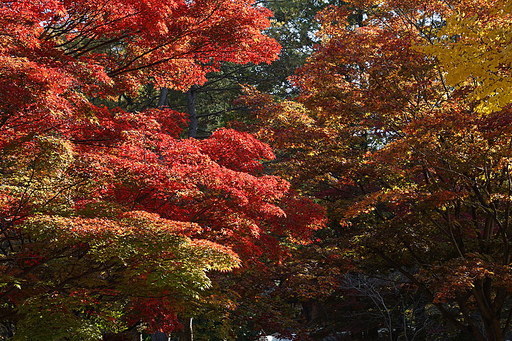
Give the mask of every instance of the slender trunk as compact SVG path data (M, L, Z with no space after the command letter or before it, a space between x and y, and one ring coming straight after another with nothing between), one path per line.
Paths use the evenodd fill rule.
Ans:
M160 108L166 105L168 93L168 88L164 88L166 87L162 88L161 87L160 94L158 103L158 107Z
M193 319L192 317L183 322L184 327L183 331L179 333L179 341L192 341L194 340L193 327Z
M193 319L192 316L189 320L189 327L187 331L187 335L189 339L186 341L192 341L194 340L193 325Z
M196 109L196 87L192 86L186 93L187 97L187 109L189 116L189 137L197 138L198 123L198 119Z

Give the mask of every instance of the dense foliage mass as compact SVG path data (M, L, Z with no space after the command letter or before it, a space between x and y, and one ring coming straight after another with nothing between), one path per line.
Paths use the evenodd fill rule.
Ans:
M277 149L281 161L277 169L304 191L315 194L324 201L336 232L323 241L324 246L345 248L345 281L337 289L345 297L347 288L368 298L382 315L377 327L386 327L390 337L452 338L458 335L464 339L487 340L503 340L510 331L512 308L510 280L512 273L510 253L511 137L510 126L510 18L508 1L354 1L343 6L331 7L319 13L321 44L293 79L302 92L296 102L284 101L273 102L269 96L250 90L243 100L255 109L256 117L264 123L255 131ZM342 309L329 303L328 309ZM369 280L380 277L380 283ZM412 302L405 298L413 294ZM367 278L362 282L360 272Z
M311 229L322 222L321 210L290 222L285 211L301 209L287 182L277 177L264 174L260 161L275 158L269 147L249 134L223 128L204 140L180 138L186 119L184 115L168 108L149 109L139 112L127 111L113 105L122 96L134 96L145 85L182 89L205 82L207 73L218 69L221 62L246 63L270 62L278 56L279 44L261 33L269 24L269 12L252 1L46 1L3 1L0 8L0 71L2 78L0 89L0 268L0 319L4 335L23 340L95 339L131 328L170 332L181 328L179 318L192 314L191 310L212 283L206 272L264 263L269 259L279 259L286 254L281 241L307 241Z
M18 340L115 340L158 331L189 340L203 340L252 339L274 332L300 340L330 338L428 340L504 340L511 335L512 311L512 196L511 1L451 0L256 1L252 0L96 0L1 1L0 14L0 338ZM244 82L245 95L232 103Z

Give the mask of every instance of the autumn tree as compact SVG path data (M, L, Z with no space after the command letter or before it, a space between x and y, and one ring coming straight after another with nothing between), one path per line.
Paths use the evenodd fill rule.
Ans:
M277 167L300 188L321 198L327 207L338 239L339 253L351 262L350 272L356 269L372 276L401 272L402 290L416 290L443 316L445 338L457 334L477 340L503 340L510 330L510 203L510 111L504 85L488 80L497 76L506 84L508 71L505 31L509 24L505 2L492 3L472 1L363 1L326 9L318 15L322 23L320 45L294 79L301 92L297 102L272 102L269 97L251 91L245 99L266 124L257 133L276 147L283 160ZM456 61L467 57L493 60L492 65L483 63L459 73L463 67L454 69ZM485 27L483 47L478 34L474 27ZM494 108L481 116L481 106L489 104ZM476 83L465 83L467 76L473 76ZM463 22L465 26L450 26L450 22ZM453 80L461 86L452 88ZM445 18L450 18L444 31Z
M254 86L262 92L271 93L280 97L289 97L296 94L296 88L291 85L287 78L293 74L295 69L304 63L306 57L310 55L316 40L314 32L318 30L319 24L315 17L316 12L330 4L340 4L335 0L324 1L312 0L292 0L288 1L260 1L259 3L273 11L272 26L265 30L266 34L278 41L282 47L278 59L269 64L240 64L229 62L222 64L220 71L207 74L208 81L203 84L192 87L186 93L169 89L162 90L150 85L138 98L123 98L120 104L131 108L167 105L188 113L190 119L189 124L190 130L189 135L201 138L207 137L213 130L234 120L243 121L249 119L246 106L233 103L242 93L242 85L249 85Z
M211 270L227 271L243 264L258 264L270 244L273 248L266 258L277 259L286 254L280 241L307 241L311 229L322 223L321 210L291 224L285 211L292 211L295 198L287 182L275 176L265 175L260 160L274 158L271 148L249 134L227 129L218 130L208 140L181 139L186 116L169 108L126 111L109 105L121 98L133 97L147 85L183 90L206 81L205 74L219 69L221 62L246 63L268 62L276 58L280 46L261 32L269 25L269 11L251 1L226 1L222 0L176 1L23 1L2 1L0 9L0 72L4 81L0 87L0 254L2 302L0 316L5 335L24 340L99 339L102 334L134 328L171 332L180 328L179 316L189 316L212 280L206 274Z
M473 89L469 96L477 105L476 110L480 113L487 113L499 110L508 105L511 101L510 93L511 83L510 67L511 55L508 50L512 37L510 33L512 3L508 1L474 1L460 7L448 16L446 24L436 37L433 43L423 46L422 50L435 56L442 65L446 75L446 81L450 86L469 87Z

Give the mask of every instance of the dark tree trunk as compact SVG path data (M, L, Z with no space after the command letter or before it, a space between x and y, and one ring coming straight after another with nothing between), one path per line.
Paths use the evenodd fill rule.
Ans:
M184 340L182 341L192 341L194 340L193 325L193 317L189 318L189 319L187 324L185 324L184 335Z
M184 327L182 331L177 334L178 338L179 341L192 341L194 340L193 327L193 317L182 320L181 321Z
M168 90L168 88L165 88L165 87L160 90L160 93L158 105L159 108L165 106L167 102Z
M196 88L197 87L193 86L187 91L186 95L187 97L187 109L189 116L189 137L197 138L198 124L198 118L196 110Z
M490 320L486 320L484 319L485 330L486 334L486 340L489 341L501 341L505 340L500 324L500 321L497 319Z

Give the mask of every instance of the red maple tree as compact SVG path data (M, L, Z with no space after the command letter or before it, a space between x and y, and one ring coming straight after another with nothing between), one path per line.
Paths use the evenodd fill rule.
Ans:
M265 175L260 161L274 157L270 147L248 134L228 129L217 130L208 140L180 139L184 116L170 109L150 109L143 112L130 112L100 104L112 101L126 93L134 94L146 83L182 90L205 81L206 73L217 70L222 62L249 63L269 62L277 57L279 45L261 32L269 25L270 12L253 1L206 0L190 1L125 0L37 1L2 1L0 8L0 69L3 79L0 91L0 255L2 304L0 317L6 326L15 325L17 336L58 338L60 332L72 330L86 337L100 337L105 331L120 331L138 321L147 322L146 327L171 331L178 326L176 318L209 284L208 270L229 270L243 263L259 263L261 258L278 257L285 254L279 246L281 239L308 240L309 231L322 223L322 210L290 220L286 212L300 202L291 191L287 182L275 176ZM268 245L276 248L267 254Z

